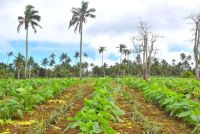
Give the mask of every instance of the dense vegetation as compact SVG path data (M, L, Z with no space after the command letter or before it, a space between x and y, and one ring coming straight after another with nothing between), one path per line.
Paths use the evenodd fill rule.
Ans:
M73 59L66 54L68 53L62 53L59 57L60 63L56 63L56 56L53 52L48 58L43 59L40 65L35 61L33 57L30 57L28 63L28 73L27 77L79 77L79 62L73 65L71 63ZM88 56L85 52L85 60L82 64L83 72L83 77L93 76L95 77L104 76L104 71L107 76L115 77L119 76L131 76L129 75L142 76L141 59L138 55L135 60L129 60L125 57L122 61L122 63L116 63L115 65L109 66L105 63L101 66L94 65L93 63L88 64L87 59ZM156 58L153 60L151 68L151 75L156 76L174 76L179 77L177 76L186 77L193 77L194 73L194 69L192 67L193 64L191 60L191 56L186 56L182 57L183 53L180 56L180 61L173 60L172 63L169 63L164 59L160 61ZM13 62L9 62L8 64L4 63L0 63L0 77L6 78L10 77L23 78L24 76L25 58L20 54L16 55L8 56L9 59L14 58ZM74 61L76 61L79 56L79 52L74 53ZM119 72L119 67L122 71L122 73Z
M163 109L171 115L169 116L174 116L183 119L183 120L191 125L195 126L194 132L195 131L200 127L200 119L199 121L200 114L199 107L200 109L199 96L199 81L192 79L179 79L161 78L157 78L147 81L137 78L133 79L125 79L125 83L131 87L139 89L142 91L147 100L153 103L159 104ZM198 98L194 100L193 99L193 98Z
M104 133L108 134L129 133L153 133L157 134L164 133L200 133L200 82L194 78L199 79L199 38L196 40L199 35L200 19L196 22L196 29L194 49L195 63L192 62L192 57L183 53L180 54L180 62L173 59L170 64L164 59L159 59L155 57L157 50L154 45L159 36L149 32L147 25L141 21L139 27L138 35L132 38L134 48L129 48L124 44L118 44L117 48L120 56L118 62L113 65L108 66L104 61L104 53L106 50L106 46L100 46L98 50L101 57L101 65L99 66L93 63L89 63L87 59L90 55L83 51L83 25L87 22L86 18L95 18L96 8L88 8L88 2L82 1L81 7L71 8L72 17L69 23L69 28L75 26L74 31L80 33L80 51L75 52L74 59L68 56L67 52L63 52L58 56L53 53L42 59L41 64L35 61L33 57L28 55L28 34L31 27L36 34L36 27L42 28L39 24L41 18L38 11L31 5L27 5L23 16L18 17L19 24L16 30L19 32L21 26L25 25L26 35L26 56L20 53L16 54L12 52L7 53L8 58L6 63L5 62L0 63L0 133L15 133L16 131L22 133L47 133L51 132L60 133L72 131L85 134L97 134ZM58 57L59 63L56 62ZM84 79L81 77L89 77ZM76 61L80 58L79 62Z
M71 86L77 82L77 80L73 79L38 79L20 80L16 80L10 79L8 80L1 80L0 87L0 119L2 120L14 118L22 118L23 116L23 112L32 110L35 106L55 97L59 95L70 86Z

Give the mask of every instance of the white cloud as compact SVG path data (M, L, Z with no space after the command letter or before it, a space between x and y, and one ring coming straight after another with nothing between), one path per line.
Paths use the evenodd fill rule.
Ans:
M96 59L90 59L90 61L101 65L101 58L98 52L99 46L106 46L107 50L105 53L105 59L109 64L113 64L116 62L108 58L111 54L118 55L117 45L121 43L126 44L129 48L133 47L130 38L137 29L137 25L140 17L149 24L151 31L163 36L157 43L158 47L160 50L158 57L167 59L170 62L174 57L178 57L180 52L184 52L192 55L192 44L188 41L193 37L190 30L191 26L186 23L190 22L182 18L199 9L200 4L200 0L181 0L183 1L175 0L116 0L89 0L89 7L94 7L97 11L96 13L97 19L88 19L87 25L84 25L84 32L83 41L89 43L89 46L95 49L97 53L95 54ZM64 45L70 43L79 43L79 34L74 34L73 27L69 30L68 29L69 20L71 19L70 9L73 7L79 7L81 2L80 0L61 0L57 1L53 0L5 0L7 1L0 0L0 17L3 18L0 22L0 35L2 35L0 39L0 53L8 51L13 49L9 42L13 40L24 40L25 36L24 28L18 35L16 28L18 23L17 18L19 15L23 15L24 9L27 4L33 4L42 17L41 24L43 28L38 30L36 36L31 30L29 39L35 41L41 41L56 42ZM179 45L183 43L183 47L188 46L191 50L177 52L170 52L168 49L174 45Z

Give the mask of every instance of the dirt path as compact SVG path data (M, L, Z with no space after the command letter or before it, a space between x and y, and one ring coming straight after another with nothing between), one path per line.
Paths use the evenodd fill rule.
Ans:
M142 133L142 129L140 125L136 122L133 120L132 107L127 102L123 95L119 95L121 96L118 96L116 100L117 100L117 106L119 106L119 108L125 111L125 115L122 118L123 122L112 123L112 128L114 129L121 134L140 134Z
M61 118L54 124L50 126L46 129L45 134L65 134L63 133L70 134L78 134L80 132L78 128L76 129L71 129L66 132L64 132L64 130L70 122L70 121L67 120L67 117L74 117L77 113L79 111L83 108L84 104L84 98L90 98L92 93L94 89L95 88L91 85L87 87L87 91L86 89L84 95L74 102L74 104L66 114L61 117L63 118Z
M151 103L147 102L140 91L136 89L130 89L126 87L125 89L126 91L131 93L136 100L138 101L140 108L141 113L147 118L152 121L155 122L156 122L161 125L161 127L162 133L167 134L190 134L191 130L192 129L187 128L185 124L178 120L171 117L166 113L158 106Z
M130 103L126 103L128 102L124 96L123 92L119 92L119 93L115 95L116 103L117 106L121 109L125 111L125 115L122 117L120 118L124 121L120 122L115 122L111 123L111 127L115 130L121 134L141 134L142 132L141 126L136 122L133 119L132 108ZM117 82L112 81L111 83L110 81L110 85L114 91L115 88L118 88L119 84L115 83ZM123 90L122 87L121 90Z
M72 102L77 99L78 96L76 96L77 92L80 92L81 89L87 90L88 85L89 87L88 83L84 83L86 84L78 84L64 91L63 94L54 99L48 101L38 106L35 110L31 112L27 112L24 116L24 118L20 120L12 120L10 124L2 126L0 126L0 133L3 132L9 132L13 134L22 134L26 133L31 130L30 129L34 128L33 126L43 123L46 120L50 122L50 123L54 121L52 120L56 120L60 115L56 115L57 113L62 114L62 112L66 112L70 107ZM61 111L61 110L65 110L66 111Z

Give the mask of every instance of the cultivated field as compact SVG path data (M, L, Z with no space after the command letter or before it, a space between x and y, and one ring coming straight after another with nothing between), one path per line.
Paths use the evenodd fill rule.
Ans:
M90 78L82 80L76 79L31 79L25 80L1 79L0 84L0 130L1 134L6 134L13 133L20 134L24 133L35 134L35 133L58 134L66 133L71 134L81 133L90 134L100 133L113 134L117 133L124 134L140 134L145 133L162 134L181 134L198 133L198 129L200 125L200 105L199 100L200 96L200 92L199 88L200 82L193 79L169 78L153 78L149 81L145 81L139 78Z

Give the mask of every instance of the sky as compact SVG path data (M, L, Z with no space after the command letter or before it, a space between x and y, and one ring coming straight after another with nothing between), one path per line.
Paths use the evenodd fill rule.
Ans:
M125 44L129 49L133 49L133 45L131 39L138 31L138 26L141 19L148 25L150 31L161 36L155 44L159 51L156 57L159 59L166 59L170 64L173 59L180 60L180 53L184 52L193 56L193 44L191 41L193 34L191 30L193 26L192 22L185 18L195 12L197 13L200 6L200 0L88 0L89 4L89 8L96 8L96 19L88 19L86 25L83 26L83 51L86 52L89 56L86 60L90 63L94 63L101 66L101 56L98 52L98 48L105 45L106 49L104 61L109 65L114 64L119 61L120 56L116 47L120 44ZM63 52L67 53L75 63L74 53L79 50L79 45L80 37L78 33L74 33L73 27L68 29L69 22L72 16L70 11L72 7L80 7L82 0L0 0L0 62L7 62L7 52L12 51L16 54L20 52L25 56L25 30L22 28L18 34L17 29L18 22L17 17L24 15L25 6L29 4L33 5L41 17L41 23L42 29L38 29L36 34L31 30L29 30L29 56L33 56L36 61L40 63L43 58L48 57L53 51L56 55L56 60L58 64L59 55ZM130 59L135 61L135 55L131 55Z

